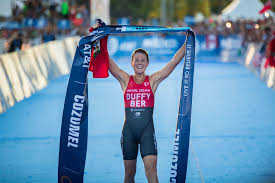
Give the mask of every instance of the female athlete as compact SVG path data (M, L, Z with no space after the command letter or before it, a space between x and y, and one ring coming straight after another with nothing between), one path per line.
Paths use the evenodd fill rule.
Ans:
M167 78L169 76L185 55L186 45L186 41L175 54L172 59L163 69L149 76L145 74L146 69L149 63L149 56L146 50L140 48L133 51L131 58L131 64L134 70L135 74L131 75L120 69L113 60L109 57L109 70L114 77L118 80L124 93L125 113L126 118L125 120L121 137L121 146L123 154L125 172L124 183L135 183L134 179L136 171L136 166L138 150L138 146L140 146L140 151L144 164L146 176L149 183L158 183L157 170L157 146L154 129L153 119L154 99L154 95L160 82ZM101 26L98 23L94 28Z
M145 74L146 69L149 63L149 57L147 52L143 49L137 49L132 53L131 64L134 70L135 74L131 76L127 73L119 68L111 58L109 58L109 70L114 77L118 80L124 93L125 113L126 117L121 138L121 144L123 155L125 171L124 183L134 183L134 179L136 171L136 160L138 152L138 145L140 145L140 151L144 164L146 175L149 183L158 183L157 172L157 146L155 136L153 120L154 99L154 95L160 82L167 78L184 57L186 44L184 44L176 53L168 64L161 70L149 76Z

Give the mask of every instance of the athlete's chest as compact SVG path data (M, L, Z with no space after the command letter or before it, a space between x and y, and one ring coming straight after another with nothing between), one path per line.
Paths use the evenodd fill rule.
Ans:
M143 82L142 84L138 84L131 80L130 80L127 88L125 91L124 95L125 107L153 107L154 105L154 95L151 89L150 84L148 81Z

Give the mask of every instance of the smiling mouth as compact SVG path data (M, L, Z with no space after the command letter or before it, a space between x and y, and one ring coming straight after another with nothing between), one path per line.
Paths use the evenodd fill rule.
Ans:
M144 66L142 65L136 65L136 68L141 69L143 69Z

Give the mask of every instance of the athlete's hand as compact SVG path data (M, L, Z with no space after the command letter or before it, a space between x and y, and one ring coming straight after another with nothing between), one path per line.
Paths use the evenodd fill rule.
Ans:
M95 29L100 27L100 26L99 22L97 21L95 25L91 26Z
M97 20L96 24L92 26L89 30L91 32L95 29L99 28L99 27L107 25L100 19L97 19Z
M100 27L101 26L105 26L106 25L101 19L97 19L97 23L93 26L94 29Z

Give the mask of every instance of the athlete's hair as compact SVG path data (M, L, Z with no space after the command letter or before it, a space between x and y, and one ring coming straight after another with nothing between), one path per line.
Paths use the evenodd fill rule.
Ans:
M149 64L149 55L147 51L141 48L137 48L139 49L136 49L132 52L131 61L133 61L134 55L137 53L141 53L145 55L146 55L146 57Z

